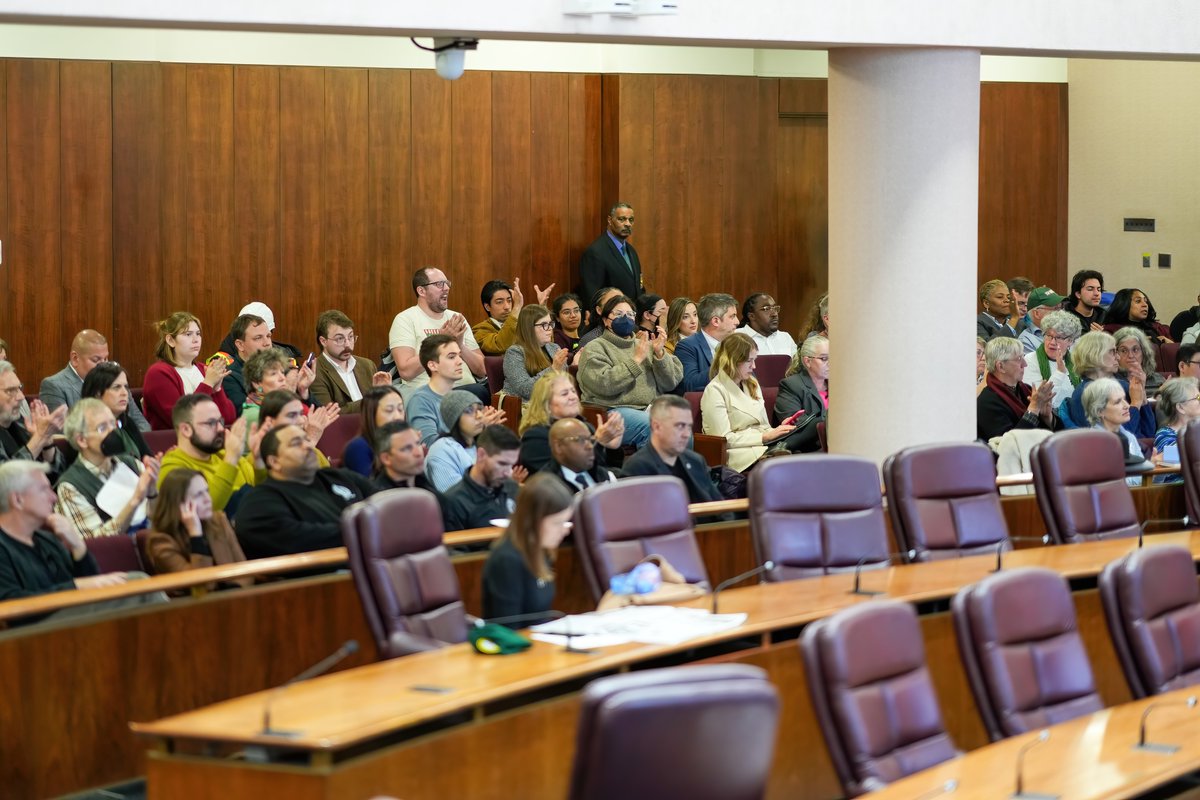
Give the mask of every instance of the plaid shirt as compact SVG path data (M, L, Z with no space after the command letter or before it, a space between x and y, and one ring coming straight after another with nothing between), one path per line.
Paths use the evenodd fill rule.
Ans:
M105 521L100 512L74 485L64 482L58 485L56 511L70 520L78 532L85 538L96 538L127 533L130 520L126 519L122 524L117 516ZM115 459L110 457L103 468L98 467L80 456L79 462L84 468L104 481L108 479L117 463ZM143 468L139 462L138 467L139 474Z

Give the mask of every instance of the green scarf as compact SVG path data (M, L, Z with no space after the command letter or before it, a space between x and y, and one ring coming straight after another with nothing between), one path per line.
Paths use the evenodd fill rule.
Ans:
M1044 343L1035 350L1040 372L1043 380L1049 380L1051 375L1052 367L1044 348ZM1072 385L1077 387L1080 382L1079 376L1075 373L1069 351L1064 356L1064 362L1067 368L1067 372Z

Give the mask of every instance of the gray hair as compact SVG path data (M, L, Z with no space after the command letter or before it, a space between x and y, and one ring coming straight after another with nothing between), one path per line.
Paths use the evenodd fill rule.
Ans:
M72 407L65 421L63 432L68 441L77 451L82 450L77 440L78 436L86 435L88 431L87 424L87 417L89 413L95 413L107 409L106 405L97 398L83 398Z
M1079 319L1068 311L1060 310L1051 311L1041 319L1041 329L1044 333L1052 331L1061 337L1066 337L1074 341L1078 339L1082 332L1082 327Z
M828 346L828 338L814 333L803 340L792 359L785 373L785 377L789 377L792 375L802 371L806 371L802 359L808 357L810 358L816 355L818 348L822 343Z
M633 208L628 202L618 201L611 207L609 212L609 216L613 216L619 209L626 208L633 210Z
M1155 372L1157 368L1154 348L1143 331L1134 327L1128 326L1119 329L1113 334L1115 346L1119 347L1122 342L1128 339L1136 339L1142 351L1141 367L1149 376Z
M19 459L14 459L0 465L0 513L5 513L11 510L11 495L26 491L32 486L33 477L35 473L49 474L50 466L44 462Z
M710 293L703 296L696 302L700 328L704 328L708 325L713 317L722 317L731 307L736 309L738 305L737 300L727 293Z
M1011 337L995 337L988 341L985 350L985 368L988 373L992 373L999 362L1023 357L1024 353L1023 346L1020 341Z
M15 368L13 364L6 360L0 360L0 376L1 376L9 372L15 372Z
M1126 391L1117 380L1112 378L1099 378L1089 383L1084 389L1080 400L1089 423L1094 426L1100 423L1100 417L1108 403L1113 392L1117 392L1124 396Z
M1071 349L1072 358L1076 371L1080 376L1092 378L1101 376L1105 354L1116 346L1114 338L1110 334L1100 331L1092 331L1082 335Z
M1179 416L1179 407L1184 403L1196 398L1200 390L1200 381L1193 377L1177 377L1168 380L1162 384L1157 396L1156 413L1160 427L1173 427Z

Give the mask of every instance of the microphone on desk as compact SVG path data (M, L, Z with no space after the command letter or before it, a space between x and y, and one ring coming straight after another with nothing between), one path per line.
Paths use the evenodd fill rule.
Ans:
M1188 708L1195 708L1198 700L1194 694L1181 701L1165 700L1152 703L1144 710L1140 721L1138 742L1133 749L1165 755L1172 755L1180 749L1178 745L1159 743L1147 743L1146 739L1147 721L1149 716L1154 709L1170 706L1184 706Z
M1044 544L1048 544L1051 538L1047 533L1039 537L1033 536L1005 536L997 542L996 557L996 564L992 572L995 573L1002 571L1002 557L1004 552L1004 546L1012 542L1022 541L1037 542Z
M1139 549L1143 548L1145 531L1149 526L1157 524L1180 524L1184 526L1189 525L1189 517L1186 515L1181 518L1165 519L1152 519L1144 521L1140 526L1137 547Z
M711 613L715 615L718 611L718 599L720 592L727 588L757 575L774 570L776 565L773 561L769 560L759 566L719 583L714 589L712 593L712 600Z
M866 555L859 559L855 566L853 587L849 593L857 595L873 596L883 594L883 590L875 590L863 589L861 586L861 575L864 564L869 560L876 557L872 555ZM890 566L893 558L907 558L912 559L915 555L915 549L901 552L894 552L884 553L883 560Z
M299 732L271 729L271 705L283 691L294 684L313 678L326 672L341 661L359 650L359 643L354 639L346 641L337 651L275 689L264 704L263 715L262 735L292 737L297 736Z
M1025 756L1029 750L1046 741L1051 737L1049 729L1043 729L1038 734L1036 738L1023 746L1018 752L1016 759L1016 781L1015 792L1011 797L1015 800L1057 800L1058 795L1052 795L1040 793L1028 793L1024 791L1023 769Z

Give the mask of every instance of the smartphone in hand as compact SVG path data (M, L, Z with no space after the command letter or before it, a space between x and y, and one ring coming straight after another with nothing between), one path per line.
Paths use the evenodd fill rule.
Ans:
M800 418L802 416L806 413L804 409L800 409L792 415L787 418L782 424L787 425L795 425Z

